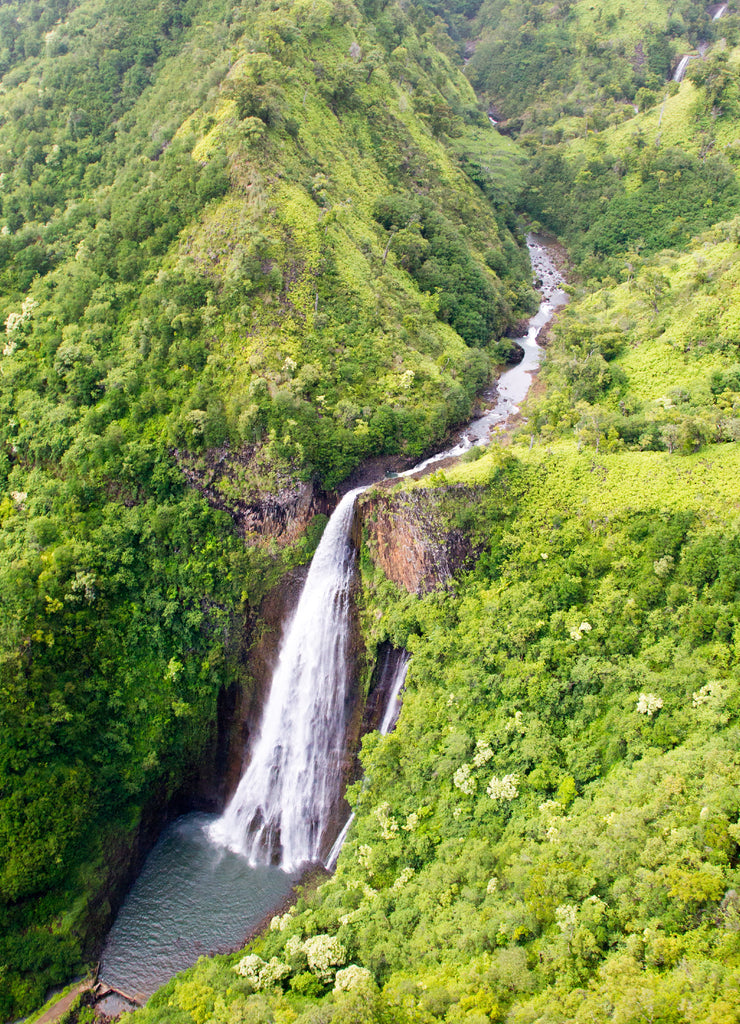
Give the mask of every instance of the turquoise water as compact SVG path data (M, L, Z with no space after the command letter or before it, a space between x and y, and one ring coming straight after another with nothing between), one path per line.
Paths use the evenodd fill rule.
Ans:
M101 959L100 978L107 984L143 1001L176 973L192 965L202 955L228 951L240 946L249 930L263 920L290 892L297 877L272 866L250 867L246 859L210 842L206 831L217 816L195 812L177 819L163 833L123 904L107 940Z

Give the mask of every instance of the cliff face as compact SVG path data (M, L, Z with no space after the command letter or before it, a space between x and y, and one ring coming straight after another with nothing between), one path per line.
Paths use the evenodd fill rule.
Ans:
M279 648L285 625L289 622L299 598L309 566L301 566L287 572L275 587L268 591L258 609L254 610L245 623L239 657L244 667L245 683L224 688L219 695L218 716L211 749L203 764L199 766L197 778L187 785L187 808L220 812L234 793L260 726L264 704L268 695L272 675L278 658Z
M355 542L359 545L364 540L373 559L383 570L387 577L410 593L421 595L447 584L457 572L472 564L476 554L475 545L463 528L465 509L476 500L476 488L424 488L401 493L377 490L370 492L359 500L355 528Z
M308 524L316 514L330 514L333 506L331 499L312 482L304 482L289 473L281 474L266 465L260 453L253 448L232 449L226 447L198 455L179 450L173 452L188 484L196 489L211 505L230 515L240 535L252 543L273 540L281 547L289 546L302 536Z

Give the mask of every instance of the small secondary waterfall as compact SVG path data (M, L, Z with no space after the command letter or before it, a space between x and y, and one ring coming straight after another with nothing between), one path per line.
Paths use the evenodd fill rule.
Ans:
M405 683L408 670L409 656L407 652L402 651L398 663L382 721L378 731L382 735L386 735L393 729L400 713L401 706L400 695ZM352 812L333 845L326 859L325 864L326 869L330 871L335 867L340 853L356 814Z
M400 695L405 683L408 670L409 657L408 653L404 651L399 658L398 664L385 711L379 730L381 735L387 735L394 727L400 713L401 707Z
M349 619L349 595L355 556L350 537L354 504L361 487L344 496L328 523L314 557L295 613L283 639L259 735L250 762L229 805L219 819L210 826L209 835L215 842L246 855L252 864L278 863L285 871L294 871L302 864L319 860L326 826L339 794L346 732L345 699L348 685L347 654Z
M678 83L682 82L685 76L688 65L691 59L692 55L683 55L678 64L673 75L673 81Z

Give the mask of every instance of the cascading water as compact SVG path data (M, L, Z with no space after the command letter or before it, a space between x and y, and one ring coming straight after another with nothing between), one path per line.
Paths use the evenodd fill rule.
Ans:
M691 55L683 55L678 64L673 75L673 81L678 83L682 82L685 76L688 65L691 59Z
M144 998L175 973L196 961L199 955L239 945L247 929L256 925L287 896L296 877L289 873L304 863L320 861L326 839L327 824L340 796L341 766L345 751L348 678L347 657L350 588L355 556L349 538L355 500L362 487L344 497L328 523L314 558L297 608L284 637L258 741L235 796L220 819L198 814L181 818L166 830L117 916L102 955L101 979ZM491 430L511 416L525 395L542 352L537 343L538 332L567 297L559 288L562 281L541 240L529 235L527 242L535 275L540 280L543 299L538 313L530 320L529 334L518 342L524 350L523 361L500 377L496 406L463 431L455 446L408 471L412 473L489 440ZM407 663L401 658L381 731L393 728ZM351 817L326 859L332 869L351 824Z
M313 559L298 605L282 643L258 739L248 767L222 817L210 826L209 835L215 842L247 856L251 864L279 864L287 872L319 859L327 824L339 796L346 729L345 702L348 687L347 650L349 624L349 595L355 556L350 537L354 503L361 488L346 494L332 515Z
M329 819L339 797L346 726L344 711L348 682L346 659L349 595L354 559L350 531L355 500L363 487L346 494L332 516L316 551L295 614L282 643L258 740L237 791L221 817L208 830L213 841L247 857L252 864L278 864L287 872L319 859ZM513 413L529 387L531 371L539 364L538 332L566 297L559 287L562 279L541 242L531 234L527 239L532 265L540 280L543 299L538 313L530 320L528 337L521 342L525 355L521 363L501 377L497 406L467 428L455 446L398 475L405 476L487 441L492 428Z
M399 658L383 718L379 730L380 734L385 736L393 729L400 713L401 707L401 692L405 684L410 654L403 650Z
M400 713L401 705L401 692L405 684L410 656L406 651L395 651L396 655L400 653L383 718L378 731L382 735L386 735L393 729ZM326 870L332 871L336 865L340 853L355 817L354 811L352 812L334 843L325 861Z

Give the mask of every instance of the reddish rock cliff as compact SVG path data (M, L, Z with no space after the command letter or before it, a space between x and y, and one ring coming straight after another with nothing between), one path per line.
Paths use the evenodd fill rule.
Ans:
M374 561L381 567L388 578L411 593L424 594L449 583L456 572L473 563L476 553L470 539L458 524L465 507L477 499L476 488L421 488L403 492L391 492L387 490L374 490L359 498L355 532L357 545L364 539Z

